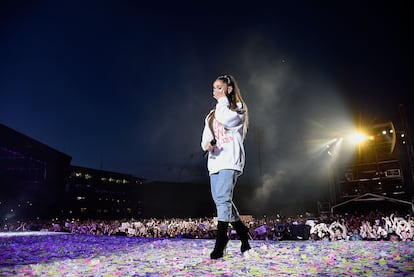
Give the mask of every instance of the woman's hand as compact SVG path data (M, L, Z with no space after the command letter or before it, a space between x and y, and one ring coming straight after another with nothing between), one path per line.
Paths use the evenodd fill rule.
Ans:
M214 145L211 144L211 142L208 142L205 146L206 151L207 151L211 152L214 148Z
M219 99L226 96L226 94L224 89L223 87L219 89L214 89L213 92L213 96L216 100L220 100Z

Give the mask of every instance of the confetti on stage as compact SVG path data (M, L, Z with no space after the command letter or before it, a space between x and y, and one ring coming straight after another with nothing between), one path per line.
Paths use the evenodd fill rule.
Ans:
M214 240L190 239L155 239L131 237L82 235L61 233L25 233L0 233L0 276L197 276L359 276L414 276L414 242L362 241L340 241L336 242L322 241L251 241L254 250L243 256L239 251L240 241L230 240L225 258L217 260L209 260L209 254L214 245Z

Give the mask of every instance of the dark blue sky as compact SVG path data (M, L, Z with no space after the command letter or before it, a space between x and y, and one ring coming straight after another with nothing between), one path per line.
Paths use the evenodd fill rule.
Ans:
M321 178L306 161L311 161L309 141L337 132L341 123L356 117L367 123L376 120L398 120L398 104L404 104L408 112L412 110L412 46L409 40L413 33L410 9L405 5L377 1L364 5L350 1L303 2L275 1L271 3L252 2L248 5L212 2L185 4L142 4L138 1L2 1L0 5L0 122L71 156L73 165L116 171L156 180L205 182L207 173L199 144L205 115L214 104L211 94L211 83L219 74L230 73L236 77L250 109L251 127L246 143L247 163L242 183L261 184L269 180L287 185L298 181L290 176L307 174L317 179ZM324 131L324 135L315 135L318 128Z

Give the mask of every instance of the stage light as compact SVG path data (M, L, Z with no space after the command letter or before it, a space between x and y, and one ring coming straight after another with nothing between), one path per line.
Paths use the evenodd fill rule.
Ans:
M348 141L349 141L354 144L361 144L370 138L365 134L361 132L354 132L347 137Z
M384 129L382 132L383 135L386 135L387 133L386 129L385 131Z

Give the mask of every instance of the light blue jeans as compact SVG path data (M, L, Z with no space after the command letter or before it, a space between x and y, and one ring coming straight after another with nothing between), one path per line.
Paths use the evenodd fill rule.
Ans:
M232 199L233 197L233 192L237 179L240 174L240 172L234 170L226 169L210 175L210 180L212 197L215 203L217 211L217 215L218 221L229 222L237 222L240 218L239 213Z

